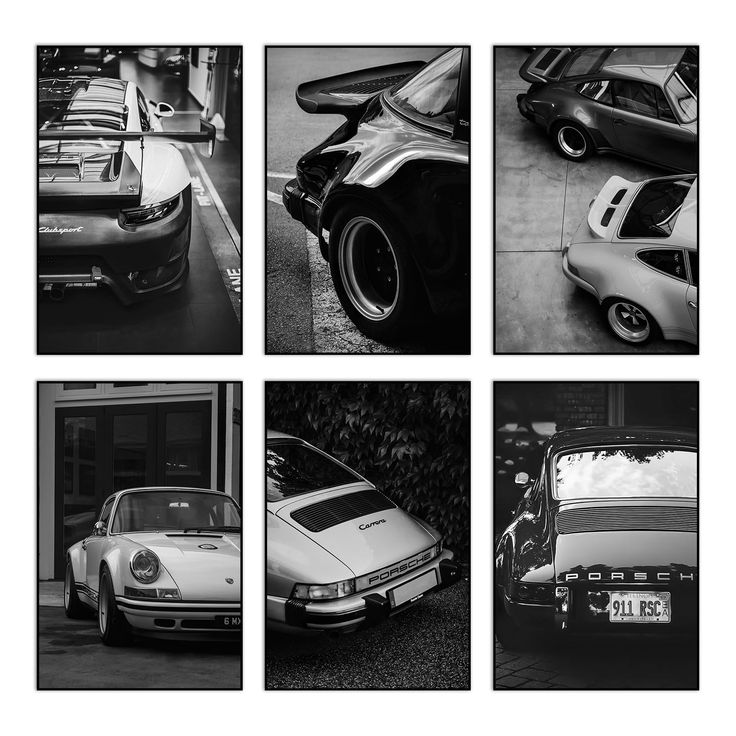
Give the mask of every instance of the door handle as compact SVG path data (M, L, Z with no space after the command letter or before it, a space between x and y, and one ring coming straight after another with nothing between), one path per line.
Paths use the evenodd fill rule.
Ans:
M688 306L689 306L694 309L697 309L697 304L691 300L688 301Z
M614 118L613 121L614 125L622 125L624 126L628 124L624 119L616 118Z

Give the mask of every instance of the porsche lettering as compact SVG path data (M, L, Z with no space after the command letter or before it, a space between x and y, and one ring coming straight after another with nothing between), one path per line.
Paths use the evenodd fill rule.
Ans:
M651 574L644 572L610 572L605 574L598 572L590 572L588 573L566 573L564 576L564 582L578 581L605 582L652 582L695 581L695 573L682 573L659 572Z

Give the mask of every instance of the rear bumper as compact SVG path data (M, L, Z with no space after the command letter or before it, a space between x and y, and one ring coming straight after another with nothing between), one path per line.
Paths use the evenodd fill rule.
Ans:
M345 633L360 628L375 625L407 609L426 596L457 583L460 579L460 566L452 558L452 553L446 550L433 561L397 579L359 594L336 600L317 603L267 596L267 613L269 622L294 628ZM398 605L394 605L396 590L432 572L436 573L436 582Z
M315 235L319 236L319 224L321 208L321 203L309 195L300 188L296 179L292 179L285 186L282 195L282 199L284 206L291 217L303 224L307 229Z
M139 632L152 635L171 636L213 636L217 638L231 636L240 636L242 628L241 607L240 601L211 602L165 601L152 601L115 596L117 605L132 628Z
M38 284L46 291L61 288L92 288L103 285L109 287L123 303L130 303L157 294L166 293L181 288L188 271L188 256L191 232L191 189L189 185L182 193L177 207L166 217L159 221L134 227L121 225L118 210L67 211L39 214L38 259Z
M570 281L581 288L595 296L599 303L601 300L597 290L593 285L586 281L572 271L569 261L567 250L564 250L562 260L562 268L564 276Z

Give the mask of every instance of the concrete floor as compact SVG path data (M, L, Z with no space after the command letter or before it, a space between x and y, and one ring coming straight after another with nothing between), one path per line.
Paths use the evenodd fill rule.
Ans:
M344 313L332 285L328 265L321 256L315 238L287 213L281 203L281 193L287 180L294 177L297 160L331 133L345 121L340 115L309 115L299 108L294 98L296 87L302 82L367 67L408 60L429 60L440 52L440 48L268 48L266 62L266 90L267 154L266 349L266 353L385 353L466 352L468 341L466 331L449 324L434 324L430 337L419 335L398 345L384 345L362 335Z
M516 96L530 86L517 73L529 52L524 48L495 48L495 350L500 353L692 353L697 350L687 343L658 340L642 348L628 345L613 337L595 297L575 287L562 273L560 252L586 214L590 201L613 174L637 181L667 173L614 155L595 156L582 163L569 162L558 155L542 128L524 119L517 110Z
M136 638L129 647L107 647L100 642L96 622L91 613L89 619L72 620L65 616L58 588L64 584L48 583L40 590L38 616L38 689L241 689L242 649L241 642L184 642Z
M201 157L196 146L182 146L181 151L193 180L193 205L189 276L180 291L124 307L107 289L69 290L61 304L39 297L37 317L38 353L192 353L237 354L242 353L241 304L241 242L242 230L241 159L239 147L226 139L217 141L213 158ZM178 114L164 121L165 130L198 130L200 106L187 91L184 79L142 66L133 54L121 57L121 78L135 82L149 99L169 102ZM216 196L222 201L225 217L214 204ZM210 181L205 181L200 165Z

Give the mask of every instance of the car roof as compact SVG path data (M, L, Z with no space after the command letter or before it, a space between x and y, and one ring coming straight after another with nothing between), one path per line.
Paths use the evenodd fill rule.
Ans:
M277 431L273 430L267 429L267 434L266 436L267 440L281 440L279 439L287 440L298 440L299 438Z
M657 444L668 445L697 446L697 432L686 428L670 427L625 426L591 426L562 430L551 437L546 444L545 451L546 457L567 449L601 445L632 444Z
M675 70L686 51L686 47L620 47L612 50L596 74L602 77L615 77L631 79L646 83L655 83L662 87Z
M680 243L685 247L697 251L698 247L697 231L698 219L697 212L698 194L698 182L696 177L684 201L680 212L677 217L670 239L671 241Z

